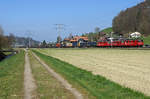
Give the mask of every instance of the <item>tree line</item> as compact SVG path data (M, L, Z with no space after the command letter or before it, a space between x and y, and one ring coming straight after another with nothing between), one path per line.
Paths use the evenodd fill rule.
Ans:
M11 48L11 46L14 41L14 35L10 33L9 36L5 36L4 33L4 32L1 26L0 27L0 50L4 48L5 49Z
M118 34L128 35L128 33L135 32L136 32L136 31L141 33L145 36L146 36L150 35L150 28L149 30L150 26L150 0L147 0L131 8L127 8L126 10L120 12L113 20L112 27L113 27L113 31Z

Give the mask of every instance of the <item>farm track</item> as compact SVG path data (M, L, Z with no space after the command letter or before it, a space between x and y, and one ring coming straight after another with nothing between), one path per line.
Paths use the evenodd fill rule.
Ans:
M149 77L150 73L150 61L149 63L150 56L150 52L147 50L144 51L140 50L99 50L69 50L71 49L65 50L58 49L54 50L41 50L39 51L47 55L50 55L54 57L67 62L83 69L85 69L89 71L91 71L95 74L98 74L103 76L126 87L128 87L138 91L142 92L147 95L150 95L150 81Z
M31 68L30 63L29 56L28 58L28 53L26 50L25 59L25 64L24 79L24 99L38 99L36 95L36 89L37 85L36 87L35 81L33 77Z
M73 94L76 99L83 99L83 97L81 93L79 92L74 88L73 88L71 84L70 84L62 77L53 70L46 64L36 55L33 53L32 54L43 66L50 74L51 75L55 78L68 90Z
M79 93L75 88L72 88L72 85L69 84L65 79L62 78L61 76L56 73L51 68L49 68L49 66L47 65L37 57L34 53L32 53L34 59L35 58L36 61L38 61L40 63L41 68L46 68L44 69L45 72L47 70L50 75L49 75L49 77L54 76L60 82L60 84L56 81L56 83L55 84L57 84L57 85L55 85L51 83L52 85L54 85L55 88L60 87L60 89L51 89L51 91L49 90L50 92L53 92L55 90L61 92L62 91L64 93L58 93L57 92L50 97L48 98L52 98L53 97L54 98L55 97L55 98L58 98L59 97L60 98L61 97L61 99L66 99L67 96L68 98L71 97L73 99L75 98L75 99L83 99L82 94ZM32 64L30 64L30 60L31 60L31 58L29 59L29 55L28 54L29 54L29 52L25 50L26 51L26 54L25 54L25 67L24 68L26 69L24 70L24 99L39 99L39 95L41 94L39 92L37 92L37 90L39 86L36 85L37 84L37 79L34 79L35 74L32 74L32 69L35 69L35 67L34 68L31 65L33 65L33 63L31 62ZM62 94L62 95L66 95L66 96L53 96L53 95L61 95ZM67 89L64 90L64 88L63 87L61 87L61 85L63 86ZM49 94L48 93L45 93L43 95ZM55 81L54 78L50 78L52 80L53 79ZM43 71L44 75L46 74ZM36 75L39 75L39 74L36 74ZM50 87L50 86L47 86L47 87ZM64 92L62 90L64 90ZM65 90L67 90L66 92ZM44 89L47 90L47 89ZM34 64L34 65L36 65ZM48 83L48 81L47 82ZM62 84L60 85L60 84ZM72 95L72 94L74 94ZM46 97L44 96L44 97ZM35 62L35 61L34 61ZM38 65L38 64L37 64ZM31 68L32 67L32 68ZM44 82L44 81L43 81ZM52 82L52 81L51 81ZM44 87L43 87L44 88ZM47 97L47 96L46 96Z

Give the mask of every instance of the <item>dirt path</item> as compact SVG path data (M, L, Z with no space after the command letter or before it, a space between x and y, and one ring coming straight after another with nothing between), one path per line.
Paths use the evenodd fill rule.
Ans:
M37 99L36 94L36 90L35 92L36 88L36 83L35 85L34 81L31 69L30 65L29 56L28 58L28 53L26 50L25 60L25 64L24 79L24 99Z
M48 72L60 82L61 82L62 85L73 94L76 98L77 99L83 99L83 97L81 93L79 92L74 88L72 88L72 85L68 83L65 79L58 74L46 64L36 55L33 53L32 53L35 58L46 68Z

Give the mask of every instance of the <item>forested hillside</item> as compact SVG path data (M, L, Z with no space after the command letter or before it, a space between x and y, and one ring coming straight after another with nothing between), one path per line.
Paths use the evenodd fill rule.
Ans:
M126 9L125 11L121 11L118 16L116 16L113 20L113 31L119 34L123 34L127 35L128 33L137 31L143 34L145 35L143 36L147 36L150 35L150 28L149 30L150 26L150 0L146 0L146 1L139 4L131 8Z

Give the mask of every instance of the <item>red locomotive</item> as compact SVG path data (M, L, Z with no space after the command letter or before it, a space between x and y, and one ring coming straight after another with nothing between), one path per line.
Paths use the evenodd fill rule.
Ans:
M118 39L108 38L108 39L97 42L97 47L142 47L144 45L143 40L139 40L125 39Z

